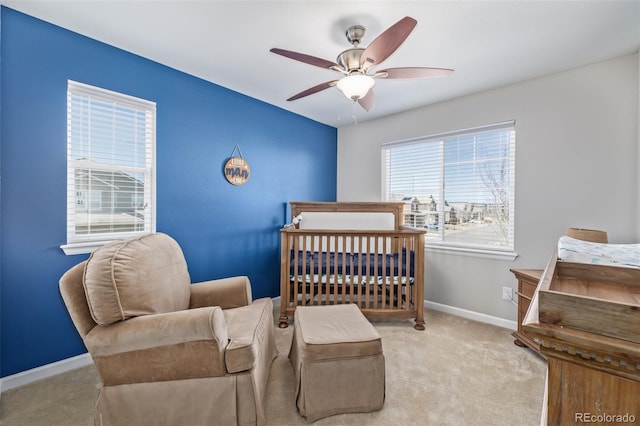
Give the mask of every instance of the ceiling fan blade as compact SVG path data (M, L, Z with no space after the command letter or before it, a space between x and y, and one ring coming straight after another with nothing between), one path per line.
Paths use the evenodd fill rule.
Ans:
M390 27L377 37L364 51L361 56L361 65L365 70L371 66L379 64L388 58L404 41L409 35L418 22L412 18L407 16Z
M399 68L391 68L378 71L373 75L377 78L400 79L416 79L425 78L446 77L452 74L454 71L453 69L439 68L413 67L403 67Z
M374 109L375 105L375 95L373 89L372 87L364 97L358 99L358 102L362 107L364 109L368 112Z
M287 99L287 101L291 101L299 99L332 87L337 83L337 79L319 84L315 86L305 90Z
M269 51L284 56L288 58L312 65L323 68L340 70L342 69L337 63L333 62L320 58L292 51L277 48L273 48Z

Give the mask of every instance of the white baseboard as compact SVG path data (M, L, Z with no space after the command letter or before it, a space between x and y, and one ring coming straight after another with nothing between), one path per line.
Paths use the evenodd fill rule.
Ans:
M91 357L88 353L80 355L65 359L49 364L38 367L8 376L4 377L0 379L0 392L1 392L21 386L49 377L94 363Z
M86 353L42 366L2 378L0 380L0 393L4 391L28 384L36 381L88 365L92 364L92 359L88 353ZM517 326L516 321L508 320L501 318L442 304L428 301L424 301L426 308L458 316L476 321L490 324L509 329L516 330ZM273 300L274 307L279 307L280 303L280 297L274 297Z
M515 321L489 315L452 306L441 304L435 302L425 301L425 306L426 308L450 314L480 322L486 323L505 328L513 330L517 330L517 322Z

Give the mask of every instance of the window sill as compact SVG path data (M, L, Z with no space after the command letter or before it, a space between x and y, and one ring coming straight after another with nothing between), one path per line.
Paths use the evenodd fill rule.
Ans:
M87 254L91 253L97 249L110 242L148 234L156 232L155 230L150 232L148 231L132 232L126 233L124 232L98 235L93 236L96 238L104 237L109 239L104 240L82 241L74 242L62 245L60 247L66 255L70 255Z
M447 253L467 256L487 258L491 259L513 261L518 257L518 254L513 251L507 250L496 250L473 248L445 245L426 244L426 251L429 252Z
M105 244L112 240L106 241L94 241L78 243L72 243L59 246L67 256L70 255L87 254L91 253Z

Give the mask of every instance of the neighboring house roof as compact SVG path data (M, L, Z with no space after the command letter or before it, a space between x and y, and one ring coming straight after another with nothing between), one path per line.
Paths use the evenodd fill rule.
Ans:
M80 175L81 178L91 179L92 186L100 187L101 186L116 190L120 190L124 191L128 190L135 191L142 191L144 187L144 183L138 179L125 173L114 171L91 170L87 169L76 169L76 176Z

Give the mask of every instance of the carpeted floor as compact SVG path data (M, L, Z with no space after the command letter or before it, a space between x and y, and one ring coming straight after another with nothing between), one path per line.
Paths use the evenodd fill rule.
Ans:
M413 329L411 320L371 320L382 335L386 367L386 396L384 408L378 412L338 415L319 420L313 424L361 426L384 425L522 425L539 425L544 390L545 362L530 350L515 346L509 330L434 311L425 311L427 329L421 332ZM93 425L92 412L99 389L99 381L94 366L88 366L7 391L1 397L0 424L8 426L77 426ZM286 329L276 329L277 343L280 354L272 365L266 399L266 424L282 426L309 424L296 411L293 371L287 357L292 335L292 326Z

